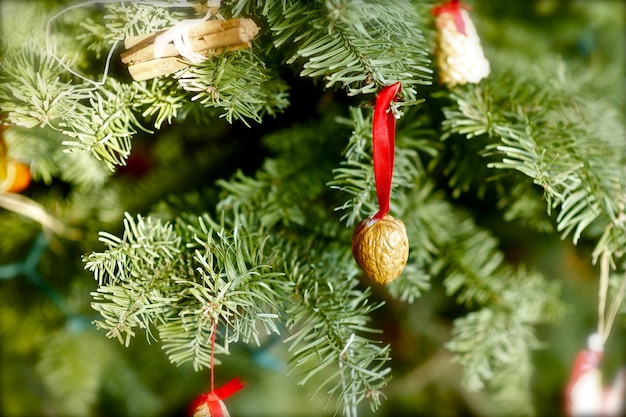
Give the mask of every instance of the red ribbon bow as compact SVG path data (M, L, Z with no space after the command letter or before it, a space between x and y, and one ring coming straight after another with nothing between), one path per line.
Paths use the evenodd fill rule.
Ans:
M438 16L445 13L451 14L453 15L458 32L466 36L465 29L465 24L463 18L461 14L461 9L469 10L468 6L461 4L459 0L451 0L446 3L439 6L435 6L432 10L433 16Z
M396 119L390 108L390 104L394 100L401 90L401 83L397 82L389 86L384 87L377 96L375 105L372 130L373 136L373 163L379 210L372 218L379 220L390 211L390 198L395 152L395 139Z
M225 399L232 395L244 387L238 377L234 378L222 386L207 393L202 394L193 401L190 407L190 415L193 415L195 411L203 405L206 404L210 411L211 417L224 417L224 413L220 401Z

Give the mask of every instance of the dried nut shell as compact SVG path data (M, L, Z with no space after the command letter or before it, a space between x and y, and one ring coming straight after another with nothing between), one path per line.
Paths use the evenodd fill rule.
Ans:
M360 222L355 229L352 239L352 249L355 260L369 278L380 284L386 284L394 280L401 274L408 259L409 246L405 227L402 221L386 214L379 220L368 218Z

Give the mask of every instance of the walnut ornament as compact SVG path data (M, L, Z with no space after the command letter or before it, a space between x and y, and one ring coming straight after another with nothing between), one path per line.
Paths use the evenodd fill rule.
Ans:
M352 241L352 249L355 260L369 278L379 284L388 284L397 278L403 270L407 262L409 250L408 240L405 227L402 221L387 214L379 219L372 217L365 219L358 224L353 234Z
M374 176L379 207L378 213L360 222L354 231L352 239L352 250L355 260L369 278L375 282L384 285L396 279L401 273L407 261L409 249L408 240L406 229L402 221L389 215L395 148L395 132L397 115L392 105L401 90L400 81L383 88L377 96L374 110L372 130L372 144Z

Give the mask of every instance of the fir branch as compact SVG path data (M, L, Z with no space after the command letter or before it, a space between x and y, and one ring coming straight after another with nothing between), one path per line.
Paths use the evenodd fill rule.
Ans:
M178 364L191 361L196 370L210 366L210 345L208 339L216 322L223 328L222 351L227 351L229 343L240 341L260 343L259 331L264 329L265 333L279 332L274 322L277 318L276 291L282 285L274 280L282 274L271 271L271 267L260 260L268 256L263 240L260 235L247 232L242 217L231 233L207 217L197 219L195 225L179 221L176 231L172 224L164 224L150 217L134 220L127 214L124 223L124 234L121 238L102 232L99 239L110 248L102 253L93 253L84 258L86 269L91 270L99 284L98 290L91 295L95 298L92 307L104 317L96 323L97 327L109 330L107 337L116 337L128 346L137 326L145 330L150 338L152 326L157 327L163 346L172 362Z
M264 137L263 142L271 152L277 154L277 158L268 158L252 179L238 171L230 181L220 180L216 183L222 188L222 197L217 210L232 209L243 212L250 210L258 212L262 226L270 227L279 222L287 228L295 224L306 228L312 233L320 233L326 227L330 235L336 235L334 219L329 219L325 207L320 207L319 202L329 198L326 184L338 156L340 143L334 142L328 143L328 138L345 135L345 127L334 122L335 112L329 111L323 116L322 121L295 125Z
M108 330L107 337L117 337L120 342L129 345L135 327L144 328L150 337L151 326L163 320L170 304L174 300L168 288L171 284L171 278L181 272L181 240L175 233L171 224L163 224L159 221L148 218L144 220L140 215L135 220L127 213L124 220L124 233L121 239L109 233L100 232L100 240L109 247L104 253L93 253L83 258L86 269L92 272L99 285L97 291L92 293L94 300L92 307L102 315L103 319L95 322L97 327Z
M272 250L262 229L256 232L249 232L246 218L235 215L234 223L232 231L224 230L224 223L218 225L206 216L198 218L199 228L190 227L195 243L188 243L188 248L195 248L194 259L199 275L207 293L212 294L213 302L207 305L219 306L217 310L210 313L221 316L219 322L223 321L226 326L233 329L232 335L225 340L225 344L243 339L246 343L253 341L259 346L259 325L267 334L279 332L273 320L278 319L277 310L277 290L285 290L278 279L283 273L272 271L272 265L264 263L273 258Z
M476 229L474 224L468 218L455 224L456 228L450 234L450 241L439 236L438 246L439 252L438 256L431 266L433 274L444 274L446 289L449 295L458 294L457 301L471 305L476 303L485 305L497 301L505 283L511 272L503 263L504 257L498 246L498 242L485 231Z
M329 147L319 143L334 135L322 132L343 127L330 123L319 123L316 131L310 126L296 126L266 138L264 142L279 154L277 158L268 160L253 179L239 173L231 181L220 181L224 198L217 207L222 213L239 212L252 214L248 223L272 231L267 245L275 247L276 258L272 263L277 270L285 271L285 280L291 285L288 293L282 293L281 309L284 313L283 322L288 331L292 366L303 369L299 381L304 384L315 381L321 384L316 391L324 391L335 396L347 415L352 415L355 405L368 398L375 409L380 403L380 389L387 384L389 370L385 365L389 359L388 347L382 347L365 336L376 331L367 326L368 315L379 306L368 301L369 291L357 290L354 276L357 270L349 252L349 245L336 241L337 233L329 233L324 225L328 220L328 213L323 215L311 210L311 201L319 201L327 190L324 184L334 163L311 165L310 159L326 161L330 158L311 158L312 152L328 154ZM284 215L287 206L293 212L306 213L307 223L294 222ZM304 232L312 237L303 242L301 238Z
M234 17L243 14L252 14L256 12L263 16L266 16L272 8L276 6L276 3L281 2L282 7L286 7L286 0L225 0L223 4L230 6L230 10Z
M72 184L92 189L101 187L111 173L89 153L83 152L68 153L62 143L67 137L55 130L35 127L31 128L13 127L7 129L4 133L4 139L8 146L11 157L29 163L31 173L34 179L40 180L49 185L55 177Z
M279 47L295 42L297 49L286 63L290 64L300 60L304 61L301 76L324 78L326 89L337 85L347 90L350 95L373 93L381 87L396 81L402 82L404 95L412 99L416 97L415 86L429 84L430 76L429 62L422 38L414 36L421 31L417 25L419 18L407 2L356 1L313 2L295 1L287 4L276 4L266 13L274 38L274 44Z
M533 328L538 324L558 319L562 313L558 285L547 281L536 272L528 272L522 268L515 270L505 262L496 239L486 231L477 227L469 214L452 206L434 187L430 182L417 184L407 196L403 207L403 217L411 245L411 256L418 274L442 278L447 294L456 297L457 301L479 309L455 320L452 338L447 346L455 355L455 360L463 364L465 384L474 390L487 385L496 398L502 398L502 404L506 404L507 398L517 404L528 399L529 392L519 387L529 388L533 370L530 352L539 346ZM520 338L515 346L508 344L510 340L494 329L510 332L509 336ZM412 288L400 296L419 296L419 289ZM401 276L401 280L416 272L409 270ZM501 341L484 339L491 335L495 338L502 337ZM526 371L517 373L513 372L515 366ZM517 398L507 397L511 391L516 392Z
M169 78L160 77L150 81L134 83L134 97L133 101L134 105L142 111L141 116L145 118L154 118L154 129L160 129L162 125L166 120L169 125L179 114L183 113L183 110L188 103L187 97L179 92L178 84L173 80Z
M131 140L138 129L143 129L136 117L134 110L133 98L135 91L132 86L120 83L109 77L107 86L103 86L92 92L89 101L89 105L75 103L73 117L66 117L60 124L63 133L75 140L66 140L63 144L74 150L86 151L90 152L97 158L104 161L111 171L118 165L125 165L131 150Z
M390 359L388 346L380 346L363 335L377 332L368 326L369 314L380 306L368 302L369 290L361 291L356 288L357 281L351 278L357 271L350 261L348 270L343 267L346 263L337 260L337 253L343 253L343 257L350 257L349 251L343 246L320 252L316 264L293 263L286 268L287 278L295 285L292 299L286 304L287 326L290 336L284 341L290 344L289 350L293 355L290 361L292 366L305 368L300 377L301 385L317 376L316 381L323 378L315 392L325 390L329 394L338 396L338 406L343 408L346 416L354 416L357 404L368 397L373 410L380 406L380 390L389 382L391 369L385 366ZM312 238L304 248L309 252L319 252ZM324 276L334 277L328 283ZM289 255L286 259L300 259Z
M2 56L0 63L0 107L8 122L12 124L25 127L46 126L57 128L62 120L72 117L75 103L88 97L88 93L84 86L72 85L68 82L64 82L60 76L64 71L57 61L50 56L37 50L35 45L27 44L18 49L12 49Z
M218 209L231 208L238 211L240 210L244 211L256 206L260 214L259 223L265 227L270 227L280 222L286 225L297 224L303 224L305 217L300 207L296 205L286 205L284 200L285 196L278 191L270 182L266 181L269 177L261 178L253 178L246 176L239 170L230 181L219 180L218 185L226 192L224 197L220 202ZM263 176L262 172L257 175Z
M183 19L191 17L191 12L192 6L190 2L188 7L183 7L181 2L170 0L166 0L165 4L170 3L172 7L163 7L163 4L150 4L150 2L116 2L108 3L104 5L106 11L102 16L105 26L107 35L103 40L107 41L111 44L113 40L150 33L167 28L174 25Z
M248 120L259 122L266 113L272 115L283 110L288 104L287 98L286 85L278 80L272 78L264 63L254 54L249 51L242 50L223 54L183 70L176 77L184 90L195 93L190 100L198 102L206 107L216 107L224 110L223 116L230 122L236 119L241 120L248 125Z
M464 366L464 382L468 388L475 390L486 388L493 393L493 399L505 412L520 415L533 415L530 384L532 380L533 370L531 352L543 346L535 336L534 325L552 322L562 317L563 309L556 301L559 295L559 288L555 283L547 284L542 277L536 274L527 274L525 270L520 270L508 282L502 294L502 302L498 305L487 307L455 320L452 340L446 344L450 350L456 353L454 360Z
M624 165L624 143L616 138L624 135L624 125L616 121L616 112L590 97L581 98L577 84L569 80L562 67L556 66L558 73L520 76L510 74L513 70L494 75L482 85L456 89L450 96L456 104L445 109L446 119L444 126L446 135L457 134L472 138L488 135L491 143L485 145L486 155L500 159L487 164L488 168L516 170L533 179L534 183L542 187L549 210L559 208L556 224L563 237L571 234L575 243L591 224L615 223L621 211L618 201L626 180ZM553 80L551 84L538 82L536 76ZM501 88L502 83L507 83L506 91ZM511 79L517 80L513 86L509 85Z

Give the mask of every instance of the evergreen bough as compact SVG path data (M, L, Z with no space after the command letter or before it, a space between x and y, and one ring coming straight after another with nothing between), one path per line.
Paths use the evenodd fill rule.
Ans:
M171 124L191 123L210 128L218 117L254 128L289 107L289 84L281 76L287 68L331 91L349 110L330 104L321 120L297 124L268 134L262 139L269 156L253 175L240 171L218 182L214 208L206 208L207 194L191 193L163 203L145 215L125 214L121 233L100 232L100 240L107 248L83 256L84 264L99 283L91 305L101 316L94 324L127 346L140 330L159 343L173 364L191 363L196 371L210 366L210 336L217 322L217 356L227 353L232 342L261 345L274 333L288 345L289 363L302 384L311 384L335 399L344 416L355 416L363 399L378 409L391 376L391 346L382 342L370 316L385 304L363 281L350 253L351 227L376 210L371 155L371 95L390 82L402 81L402 115L398 127L392 210L406 224L411 250L406 271L387 288L390 299L411 303L428 294L437 281L464 311L453 323L446 346L463 367L465 385L474 390L487 389L508 412L531 414L532 352L541 346L535 327L561 318L560 287L536 271L508 262L497 237L457 203L459 197L494 195L503 218L546 233L555 229L576 244L584 238L596 241L594 260L604 254L622 271L626 242L624 125L617 108L588 93L564 62L510 63L504 52L488 50L494 73L480 84L458 87L451 91L433 86L428 8L420 2L224 0L221 12L224 17L253 16L265 31L249 50L227 53L162 78L134 83L114 69L102 77L107 57L124 37L159 30L194 14L176 2L102 2L96 7L75 8L51 22L52 7L32 13L48 37L26 43L17 36L3 41L0 87L3 123L17 126L8 139L12 155L29 161L35 177L49 182L56 176L76 186L99 190L112 171L127 163L136 135L155 132ZM55 371L66 366L48 359L42 363L60 381L71 377ZM84 17L77 29L70 13ZM621 275L614 274L610 284L617 289ZM95 368L93 378L102 378L102 369ZM63 36L66 27L79 36Z

